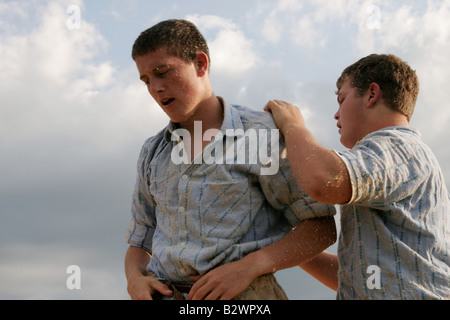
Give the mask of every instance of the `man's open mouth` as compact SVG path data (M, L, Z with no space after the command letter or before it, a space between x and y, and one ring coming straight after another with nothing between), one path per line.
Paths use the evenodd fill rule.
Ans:
M165 106L167 106L175 100L174 98L170 98L162 100L162 104Z

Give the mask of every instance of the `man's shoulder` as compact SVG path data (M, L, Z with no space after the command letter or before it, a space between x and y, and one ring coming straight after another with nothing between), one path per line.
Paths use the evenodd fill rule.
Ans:
M231 105L234 110L238 113L243 125L247 129L251 128L260 129L276 129L276 126L272 116L270 113L263 111L256 110L245 106L237 105Z
M405 127L388 127L372 132L356 143L356 145L351 149L347 151L351 153L353 151L358 152L359 150L368 148L374 151L385 152L389 151L394 152L398 151L395 147L401 147L409 149L418 147L422 148L426 148L426 147L421 138L420 133L416 130Z
M377 140L394 141L398 140L405 141L421 141L421 137L420 133L416 130L406 127L402 127L389 127L378 130L371 133L366 136L363 140Z
M165 141L165 136L167 128L166 126L165 128L161 130L156 134L146 139L142 146L141 153L141 158L145 158L149 155L153 157L153 155L158 147L161 145L161 142Z

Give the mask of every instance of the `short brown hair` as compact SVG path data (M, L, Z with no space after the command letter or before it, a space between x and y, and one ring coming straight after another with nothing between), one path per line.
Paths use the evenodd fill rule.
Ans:
M208 46L206 40L193 23L186 20L169 19L161 22L148 29L141 33L134 43L132 51L132 57L134 61L138 57L157 50L162 47L166 47L169 53L174 55L187 62L191 62L194 60L198 53L203 52L208 56L208 60L210 61L210 55Z
M410 120L412 116L419 92L419 83L418 78L414 70L412 70L408 64L399 58L391 54L372 54L360 60L346 68L342 73L338 80L336 85L339 90L345 80L350 79L352 87L355 87L359 96L365 93L369 88L372 83L377 83L381 89L383 98L392 110L402 113Z

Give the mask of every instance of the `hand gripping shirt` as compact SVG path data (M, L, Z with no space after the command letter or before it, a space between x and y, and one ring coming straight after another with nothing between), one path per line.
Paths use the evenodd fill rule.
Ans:
M125 239L131 245L145 249L152 255L148 270L154 272L158 277L175 282L191 282L190 276L205 273L219 265L238 260L250 253L280 240L303 220L334 215L336 208L313 201L299 187L291 171L286 157L279 157L285 148L282 140L263 139L277 130L270 114L256 111L243 107L224 104L224 121L219 134L203 151L201 156L190 163L180 161L178 155L182 154L175 124L171 123L159 133L146 141L139 156L137 180L132 202L132 217ZM258 161L264 158L259 151L272 156L268 161Z
M340 154L348 169L352 185L353 195L349 204L341 207L341 232L338 245L339 271L339 280L338 299L450 299L450 233L449 196L439 164L433 153L422 141L418 132L405 127L390 127L370 134L356 144L354 148Z

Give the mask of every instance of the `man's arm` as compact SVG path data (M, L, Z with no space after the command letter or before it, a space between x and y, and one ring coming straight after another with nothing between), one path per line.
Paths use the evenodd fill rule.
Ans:
M336 255L324 251L309 261L300 265L301 268L312 276L331 289L337 292L338 286L338 270L339 266L338 263L338 259Z
M168 287L150 275L146 272L146 267L150 260L150 255L143 249L134 246L130 246L127 251L125 259L125 272L128 284L127 289L129 294L133 300L152 300L152 295L157 291L166 296L171 296L173 293Z
M284 136L290 165L298 183L307 194L312 198L320 202L328 204L342 204L347 203L351 200L352 192L350 177L344 162L335 152L320 145L306 126L300 111L297 107L282 101L270 101L265 108L266 111L271 112L278 127Z
M225 300L232 299L247 288L253 280L262 275L284 269L300 265L308 261L331 245L336 241L336 229L333 216L324 218L317 218L304 221L300 224L281 240L271 245L254 252L248 255L241 260L226 264L212 270L202 277L193 277L196 282L190 292L188 298L195 300L199 299L214 300L218 299Z

